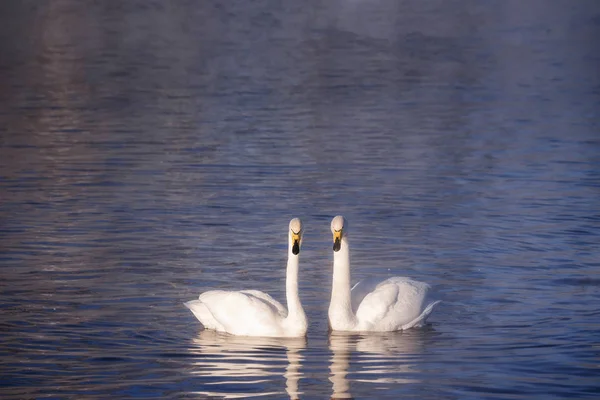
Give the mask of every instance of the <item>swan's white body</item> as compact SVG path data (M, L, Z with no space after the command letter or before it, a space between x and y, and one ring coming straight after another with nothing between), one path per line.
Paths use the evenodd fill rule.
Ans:
M199 299L185 303L205 328L240 336L289 337L296 337L305 336L307 329L307 319L298 295L298 278L299 256L293 252L294 240L300 241L302 227L299 219L293 219L290 223L287 270L286 275L286 295L288 309L269 295L263 292L255 290L230 291L218 290L209 291L201 294ZM296 245L299 253L299 241Z
M349 247L346 234L343 230L344 222L343 217L336 217L332 222L332 231L339 241L338 250L334 252L334 264L332 294L329 310L329 324L331 329L335 331L373 332L405 330L410 328L423 326L435 306L440 302L429 300L430 285L404 277L392 277L384 280L370 279L360 282L350 289L350 268Z

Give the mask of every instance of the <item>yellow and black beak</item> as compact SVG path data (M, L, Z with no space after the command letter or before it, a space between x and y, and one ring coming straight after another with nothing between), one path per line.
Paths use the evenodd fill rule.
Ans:
M291 230L292 238L292 253L295 255L299 254L300 250L300 233L296 233L292 231Z
M341 246L341 241L343 236L343 232L341 228L340 230L336 231L334 231L333 236L333 242L334 240L333 247L333 251L336 252L340 250Z

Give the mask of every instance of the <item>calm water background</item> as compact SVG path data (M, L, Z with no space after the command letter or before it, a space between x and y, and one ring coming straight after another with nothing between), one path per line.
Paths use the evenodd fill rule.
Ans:
M505 399L598 398L600 389L600 63L600 4L594 0L565 1L441 1L340 0L328 2L98 1L0 1L0 396L4 399L45 398L205 398L209 397L435 399ZM407 275L434 284L444 302L436 309L427 328L403 333L364 336L328 335L326 318L332 270L330 218L343 213L351 223L353 281L369 276ZM307 228L301 259L301 297L311 322L306 340L238 339L200 331L200 325L182 303L211 288L258 288L283 301L287 223L294 216L302 217Z

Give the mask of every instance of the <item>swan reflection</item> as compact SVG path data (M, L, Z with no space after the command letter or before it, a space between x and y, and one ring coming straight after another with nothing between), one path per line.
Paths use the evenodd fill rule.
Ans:
M350 387L350 381L382 384L400 384L415 383L419 381L412 377L415 373L415 360L421 352L422 342L422 332L416 331L402 332L370 333L366 336L354 333L332 332L329 338L329 347L332 354L330 365L330 379L333 391L332 399L343 399L352 398ZM357 378L347 379L351 358L354 367L352 373Z
M198 368L191 373L204 379L203 386L214 386L216 390L199 392L195 394L206 396L217 396L223 398L243 398L278 395L285 393L281 390L276 390L276 382L283 376L285 380L285 391L291 399L298 399L300 394L298 384L302 374L299 370L303 359L301 352L306 348L306 338L279 338L243 337L230 335L208 330L204 330L193 340L194 346L191 351L199 356L199 361L194 365ZM248 388L261 388L256 391L249 391Z

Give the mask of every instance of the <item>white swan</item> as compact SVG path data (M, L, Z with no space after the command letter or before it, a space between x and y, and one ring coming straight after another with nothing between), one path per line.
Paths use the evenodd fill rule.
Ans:
M328 313L330 329L334 331L353 331L358 332L403 330L423 325L435 306L439 301L430 302L428 298L430 285L403 277L392 277L382 281L373 279L362 281L350 289L350 264L347 225L345 218L337 215L331 222L334 244L333 243L334 259L332 294Z
M215 290L202 293L197 300L184 303L195 315L205 328L240 336L289 337L300 337L306 335L307 327L307 319L298 295L298 276L299 254L302 241L303 228L300 219L295 218L290 221L288 237L288 258L286 276L286 286L287 310L280 303L264 292L253 290L233 291Z

